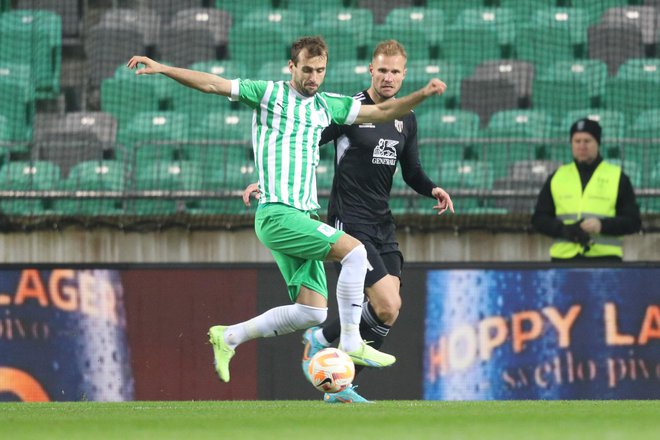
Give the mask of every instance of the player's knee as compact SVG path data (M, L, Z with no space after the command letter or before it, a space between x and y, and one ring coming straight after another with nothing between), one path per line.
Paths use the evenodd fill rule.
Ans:
M297 314L299 318L297 325L298 329L304 329L322 324L326 320L327 316L327 308L314 307L301 304L296 304L298 310Z
M390 323L395 321L398 317L402 303L400 297L396 296L397 297L387 298L381 301L374 307L377 317L383 322Z
M368 262L367 257L367 252L365 247L363 244L359 244L350 251L341 261L342 266L367 266Z

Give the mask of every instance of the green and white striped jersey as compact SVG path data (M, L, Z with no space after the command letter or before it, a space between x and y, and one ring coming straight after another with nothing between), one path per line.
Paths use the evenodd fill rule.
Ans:
M237 79L232 81L231 100L238 100L254 109L252 128L252 140L256 168L258 173L261 196L258 203L283 203L304 211L315 210L320 207L317 200L316 170L319 160L319 141L322 130L333 122L339 124L350 124L355 120L362 104L351 97L323 92L319 92L310 97L302 96L286 81L261 81Z

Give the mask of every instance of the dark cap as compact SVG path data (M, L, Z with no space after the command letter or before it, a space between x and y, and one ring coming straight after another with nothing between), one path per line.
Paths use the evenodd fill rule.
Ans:
M596 142L600 145L601 141L601 134L602 130L600 124L596 121L590 119L584 118L585 119L580 119L573 123L570 129L570 139L572 140L574 134L578 132L585 132L591 134L595 138Z

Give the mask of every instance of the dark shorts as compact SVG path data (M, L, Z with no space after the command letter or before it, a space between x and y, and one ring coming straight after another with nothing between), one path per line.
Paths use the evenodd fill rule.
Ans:
M396 237L396 227L394 223L390 222L378 224L347 224L339 222L335 222L332 226L343 231L361 241L365 246L370 267L365 278L365 287L370 287L388 274L401 278L401 274L403 265L403 256L400 250ZM337 270L339 271L341 267L339 264Z

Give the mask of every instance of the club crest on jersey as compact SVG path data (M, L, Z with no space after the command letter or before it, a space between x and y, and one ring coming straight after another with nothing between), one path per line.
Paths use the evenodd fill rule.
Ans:
M394 125L396 129L399 133L401 133L403 129L403 121L401 120L394 120Z
M372 163L378 165L386 165L395 166L397 158L397 152L395 146L399 144L399 141L381 138L376 146L373 151Z

